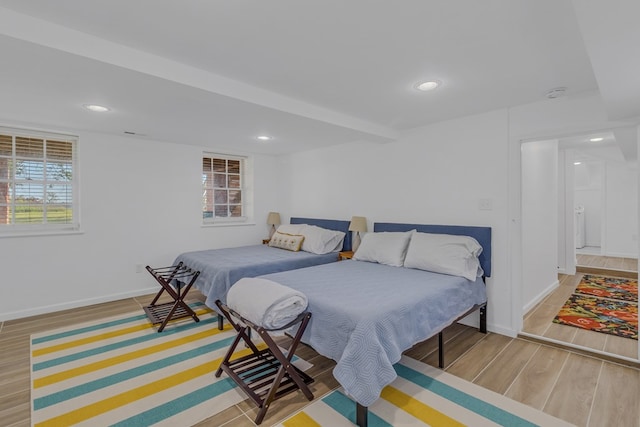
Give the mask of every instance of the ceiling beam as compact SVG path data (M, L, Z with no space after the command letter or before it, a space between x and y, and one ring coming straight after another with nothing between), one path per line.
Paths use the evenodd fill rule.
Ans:
M232 98L341 127L361 132L374 142L388 142L396 140L400 135L396 130L263 89L163 57L155 55L100 38L46 21L0 7L0 34L124 68L133 71L150 75L173 82L197 88L214 94Z

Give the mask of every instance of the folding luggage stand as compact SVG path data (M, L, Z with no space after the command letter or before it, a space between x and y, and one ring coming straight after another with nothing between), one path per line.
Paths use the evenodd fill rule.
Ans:
M200 322L196 314L187 304L184 299L201 272L190 269L181 262L175 266L155 268L148 266L146 268L162 287L149 306L144 307L144 310L150 320L154 324L161 324L157 332L162 332L167 324L172 319L177 319L190 316L196 322ZM173 298L173 302L171 302L155 305L160 297L165 291Z
M291 322L280 329L267 329L244 318L219 300L215 303L220 310L237 332L237 336L231 345L215 375L219 378L223 371L228 374L260 409L254 423L260 425L272 401L276 400L293 391L301 390L309 401L315 398L307 385L315 380L292 364L291 360L304 332L311 316L310 312L304 312ZM283 331L299 323L300 324L291 344L285 355L270 335L268 331ZM230 360L237 346L242 339L253 354ZM260 351L251 340L251 329L257 332L268 347Z

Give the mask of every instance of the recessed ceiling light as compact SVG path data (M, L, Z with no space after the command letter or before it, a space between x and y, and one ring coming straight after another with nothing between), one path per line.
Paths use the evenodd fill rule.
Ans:
M268 141L274 139L270 136L264 135L260 135L255 138L262 141Z
M91 111L96 112L106 112L110 111L110 108L104 106L93 104L84 104L83 107Z
M433 80L431 81L425 81L417 83L414 87L419 90L422 91L430 91L435 89L440 86L441 82Z
M602 137L597 137L593 138L590 138L589 141L592 142L599 142L604 140L604 138Z
M573 163L575 164L573 165L579 165L582 163L578 161Z

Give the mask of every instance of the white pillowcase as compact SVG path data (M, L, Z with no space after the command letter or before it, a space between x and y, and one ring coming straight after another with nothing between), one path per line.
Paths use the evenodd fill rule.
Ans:
M316 254L325 254L338 251L342 249L343 241L346 234L340 231L325 229L317 226L304 224L300 232L295 234L303 234L305 237L302 243L302 250L308 252Z
M279 232L285 234L298 235L302 234L302 230L305 225L303 224L283 224L279 226L278 225L277 232Z
M479 262L478 257L482 251L481 246L473 237L442 234L436 234L416 232L411 239L404 262L405 267L464 277L474 282L478 276L482 276L483 272Z
M296 235L304 235L301 250L316 254L324 254L332 252L341 251L346 233L322 228L317 226L305 224L282 224L277 228L277 232L285 234Z
M401 267L403 266L404 261L410 239L415 230L405 232L377 232L365 234L360 245L354 255L353 259L362 261L375 262L392 266Z

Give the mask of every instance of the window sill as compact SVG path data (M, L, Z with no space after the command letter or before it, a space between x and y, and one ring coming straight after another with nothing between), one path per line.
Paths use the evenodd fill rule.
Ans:
M73 235L77 235L84 234L84 230L45 230L29 231L25 230L23 231L17 231L6 233L0 232L0 239L4 238L25 237L43 237L50 236Z
M211 223L201 224L202 229L203 228L216 227L225 227L246 226L254 226L257 224L254 222L221 222L217 223Z

